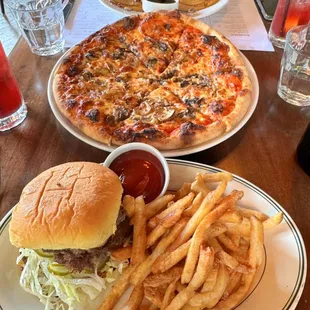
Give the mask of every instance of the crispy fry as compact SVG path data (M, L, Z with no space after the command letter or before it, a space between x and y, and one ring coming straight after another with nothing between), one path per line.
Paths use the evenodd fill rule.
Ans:
M237 289L239 284L240 284L240 279L241 281L242 274L234 270L233 270L231 274L230 275L230 279L225 291L222 297L222 299L226 299Z
M264 229L270 229L275 227L281 223L283 219L283 214L282 212L278 212L277 214L264 221L263 224Z
M153 304L157 307L160 308L161 308L162 304L162 301L164 296L157 288L149 287L144 287L144 294L146 298L147 299Z
M198 193L194 199L190 207L186 209L183 213L183 216L186 216L191 217L199 208L203 200L203 195L202 193Z
M197 194L202 193L202 194L204 197L211 191L204 182L202 175L199 173L198 173L195 180L191 185L191 191Z
M190 205L195 195L194 193L189 193L188 195L178 200L166 209L159 214L155 216L150 219L147 225L151 228L155 228L157 224L161 222L163 219L174 211L180 208L180 207L184 208L184 209Z
M227 230L226 226L223 224L217 222L213 224L212 224L208 230L207 231L205 237L205 239L212 238L214 238L226 232Z
M241 215L238 212L234 211L227 211L218 221L221 223L241 223L243 219Z
M162 302L162 306L161 309L164 310L171 302L174 298L175 296L176 284L178 281L180 277L179 275L179 277L174 280L174 281L169 284L167 288Z
M143 284L145 287L148 286L157 287L165 284L169 284L176 279L179 279L182 273L182 267L175 267L169 270L164 273L152 275L146 278Z
M132 250L131 259L130 263L133 265L141 263L145 258L146 242L146 227L145 206L144 201L142 196L140 196L135 199L135 209L134 222L133 243Z
M242 207L236 207L237 211L244 217L249 218L252 216L254 216L261 221L264 221L268 219L268 216L261 212L254 210Z
M201 290L201 292L208 292L213 291L214 288L216 283L218 271L219 269L219 265L218 263L214 263L213 267L210 272L209 272L207 277L205 281Z
M223 182L213 191L208 194L204 199L201 205L189 221L185 228L180 235L176 240L171 246L169 249L171 251L175 249L187 241L188 241L195 231L199 224L203 219L213 208L218 199L221 197L225 190L227 185L227 182Z
M154 274L162 272L160 270L160 268L161 264L169 254L169 252L166 252L162 254L156 259L151 268L152 273Z
M131 276L135 269L135 267L131 265L128 268L127 267L117 283L114 285L109 293L105 298L100 308L100 310L108 310L113 309L113 308L121 296L129 286L129 281Z
M222 234L217 237L217 238L223 246L229 250L234 251L238 251L238 248L227 235L223 234Z
M183 259L185 258L188 252L189 246L190 248L191 239L186 242L186 243L182 245L178 248L172 252L167 255L161 262L159 266L159 268L160 272L164 272L170 269L171 268Z
M214 248L215 252L222 251L223 249L219 243L216 238L209 238L207 244L208 242L208 245Z
M250 220L251 224L251 236L250 240L249 259L249 264L252 268L256 269L257 268L261 265L263 259L264 251L263 245L264 243L264 231L262 223L254 216L251 216Z
M112 258L117 261L122 261L127 259L131 257L132 251L132 246L128 245L128 246L115 250L112 252L111 253Z
M144 289L142 284L137 286L133 289L133 290L130 296L130 297L126 303L122 308L122 310L137 310L142 302L142 301L144 297Z
M229 281L229 273L225 266L221 264L220 264L216 283L213 292L196 293L194 297L193 296L189 302L190 305L205 308L205 307L209 308L213 308L218 302L224 293Z
M178 293L176 297L174 298L166 309L167 310L178 310L182 308L191 298L195 294L195 290L197 290L204 282L207 276L213 265L214 259L214 252L212 248L207 248L201 247L200 250L199 260L198 262L197 269L190 283L185 289Z
M205 231L221 216L230 208L232 208L235 202L232 196L227 196L231 198L229 199L223 200L221 204L204 217L205 218L201 221L194 234L192 240L186 259L184 268L181 279L182 284L189 283L193 275L199 254L199 249L204 237Z
M129 218L130 218L134 215L135 209L135 198L129 195L125 195L123 199L123 207L125 210Z
M146 205L146 218L149 219L155 215L160 211L171 201L175 198L175 195L169 194L167 194L163 196L158 198Z
M216 253L217 257L221 263L232 269L235 269L239 264L239 262L233 257L224 251L220 251Z
M229 181L233 180L233 175L231 173L227 172L220 172L211 174L208 173L203 175L203 177L204 181L209 183L214 182L221 182L225 181L229 182Z
M224 301L220 301L214 309L219 310L229 310L234 308L243 300L249 289L253 279L254 275L253 273L245 275L242 276L239 288Z
M144 261L140 264L135 272L132 276L130 281L134 285L136 285L142 283L149 274L150 274L152 265L159 256L160 255L164 253L167 248L180 233L186 224L187 223L187 219L186 218L182 218L171 230L171 232L159 242L154 250L150 256Z
M226 225L228 232L245 237L249 238L250 236L250 223L248 218L244 217L242 223L226 223Z
M184 197L189 194L189 193L191 189L191 183L187 183L185 182L181 188L175 193L175 197L174 200L176 201Z
M177 223L181 217L184 210L187 206L186 200L185 200L181 203L176 202L175 205L176 205L174 209L162 219L158 225L151 231L147 238L147 247L149 247L153 245L166 231L169 228Z
M240 240L241 236L237 234L234 234L230 232L225 233L227 234L227 235L235 245L239 248Z

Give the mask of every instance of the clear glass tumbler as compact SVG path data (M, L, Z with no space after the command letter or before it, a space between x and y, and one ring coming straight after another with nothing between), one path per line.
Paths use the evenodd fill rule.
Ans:
M20 91L17 83L14 76L10 69L9 64L7 59L3 48L0 41L0 132L8 130L20 124L26 117L27 113L27 109L25 105Z
M5 2L12 12L21 30L23 36L28 43L33 53L43 56L55 55L56 54L63 50L65 41L63 33L64 27L64 20L63 9L68 2L68 0L64 1L60 0L6 0Z
M269 32L268 36L271 42L277 47L284 48L286 35L289 30L296 26L309 24L310 20L310 0L279 0L277 6Z
M299 106L310 106L310 25L306 25L304 26L298 26L290 30L287 34L285 47L281 63L281 71L278 86L278 95L287 102Z

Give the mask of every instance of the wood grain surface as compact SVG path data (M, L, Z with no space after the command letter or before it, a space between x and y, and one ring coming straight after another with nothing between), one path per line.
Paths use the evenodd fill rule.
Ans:
M310 119L310 108L300 108L285 103L276 93L282 49L275 52L244 52L256 71L258 76L260 87L260 96L256 111L245 127L235 135L219 145L208 150L180 158L216 166L236 174L252 182L264 190L282 205L290 214L298 226L304 239L306 246L310 245L310 177L305 174L298 165L295 159L295 153L297 145ZM49 75L55 63L60 56L50 57L40 57L32 54L24 41L20 40L10 55L10 61L28 107L29 113L26 121L12 131L0 134L1 167L0 202L0 219L18 202L20 194L24 186L37 175L48 168L69 161L84 161L103 162L108 153L87 145L71 135L57 122L50 109L47 99L46 91ZM304 292L297 309L307 310L310 306L310 281L307 281Z

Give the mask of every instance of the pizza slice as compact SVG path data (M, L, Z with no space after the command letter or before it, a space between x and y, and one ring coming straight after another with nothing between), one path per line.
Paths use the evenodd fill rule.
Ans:
M183 31L183 22L178 11L173 11L165 14L153 13L145 15L127 17L118 22L117 25L121 41L125 43L128 48L132 51L147 68L157 75L164 71L169 64L174 51L176 49L178 41Z

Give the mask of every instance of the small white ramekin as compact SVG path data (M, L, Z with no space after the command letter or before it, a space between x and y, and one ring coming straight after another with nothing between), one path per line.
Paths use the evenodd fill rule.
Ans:
M149 12L163 10L173 10L178 9L179 5L179 0L173 0L176 2L172 3L158 3L146 0L142 0L142 8L144 12Z
M106 159L103 164L104 166L109 167L114 160L122 154L133 150L140 150L145 151L152 154L153 155L159 160L162 165L164 171L165 179L163 188L161 192L158 197L159 197L163 196L166 192L167 191L170 180L170 172L168 164L164 156L155 148L154 147L147 144L141 143L129 143L119 147L110 153L110 154Z

